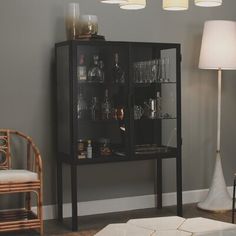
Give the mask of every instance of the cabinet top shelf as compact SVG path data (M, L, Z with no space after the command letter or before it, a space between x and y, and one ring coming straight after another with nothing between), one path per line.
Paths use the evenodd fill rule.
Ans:
M67 41L59 42L55 44L56 46L75 45L75 46L80 45L107 45L105 46L113 45L117 45L142 46L159 46L162 48L160 49L176 48L180 48L180 44L178 43L170 43L152 42L132 42L126 41L128 42L122 41L102 41L96 40L86 41L74 40L71 40Z

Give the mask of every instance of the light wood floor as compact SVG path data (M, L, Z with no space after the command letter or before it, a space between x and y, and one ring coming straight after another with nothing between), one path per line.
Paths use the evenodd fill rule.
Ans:
M87 216L83 217L78 217L79 228L78 232L71 232L70 225L71 219L65 219L63 223L59 223L55 220L45 221L45 235L70 236L92 236L101 229L107 225L111 223L124 223L133 218L139 218L156 217L176 215L176 207L165 207L161 210L151 209L139 210L124 212L104 214L102 215ZM231 211L224 213L213 213L202 211L197 208L195 204L189 205L184 205L184 213L183 217L187 218L198 217L203 217L222 221L231 223ZM0 236L34 236L39 235L32 231L28 232L20 232L8 233L0 234Z

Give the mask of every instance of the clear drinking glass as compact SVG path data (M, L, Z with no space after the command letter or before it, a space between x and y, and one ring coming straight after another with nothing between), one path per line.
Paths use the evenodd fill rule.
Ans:
M165 57L164 59L165 63L164 61L165 67L165 80L163 81L167 82L170 82L170 75L171 77L170 72L170 58L169 57Z
M79 3L72 2L74 3L70 3L67 5L67 9L65 19L66 29L67 39L70 40L76 39L76 37L79 33L79 20L80 12Z
M98 32L98 19L96 15L81 15L80 19L79 29L80 35L96 35Z
M147 81L146 72L145 69L146 71L146 66L145 62L140 62L140 83L146 83Z
M144 110L141 106L137 105L135 105L134 108L134 120L138 120L141 119L142 115L144 114Z
M153 82L157 82L158 78L158 71L159 67L158 66L159 64L157 59L156 59L152 61L152 71L151 69L152 73L152 78Z
M137 62L136 67L137 65L137 81L138 83L142 83L142 67L141 62Z
M159 59L159 74L158 78L159 82L170 82L170 59L169 57L166 57Z
M160 58L159 61L159 71L158 82L160 82L160 83L165 81L165 73L166 75L165 70L165 62L164 58Z

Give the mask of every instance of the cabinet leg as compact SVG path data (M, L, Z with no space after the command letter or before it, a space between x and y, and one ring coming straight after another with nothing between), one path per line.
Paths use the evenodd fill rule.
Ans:
M58 220L62 222L63 218L63 194L62 187L63 183L62 176L62 162L59 160L57 163L57 195L58 211Z
M72 229L73 231L77 231L78 229L77 211L77 166L75 165L71 165L71 189L72 205Z
M162 159L160 158L158 158L157 161L156 175L157 193L157 208L160 209L162 208Z
M236 176L234 180L233 190L233 194L232 207L232 224L234 224L235 212L235 195L236 181Z
M183 216L183 212L182 199L182 170L181 165L182 167L181 159L181 155L180 153L177 157L176 163L177 167L177 174L176 172L177 178L177 215L179 216Z

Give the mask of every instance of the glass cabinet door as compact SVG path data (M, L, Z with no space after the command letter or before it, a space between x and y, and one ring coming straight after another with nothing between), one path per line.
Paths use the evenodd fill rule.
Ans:
M133 104L132 109L133 131L133 148L135 157L140 157L151 156L155 157L160 154L168 153L176 149L176 124L176 65L176 49L162 49L160 44L159 46L149 44L145 45L141 44L133 45L131 50L132 54L132 84Z
M94 44L77 46L77 67L76 71L77 87L77 93L78 97L77 102L78 134L78 159L99 159L108 158L112 159L121 158L127 158L128 148L128 123L129 116L127 115L128 109L128 89L127 85L128 81L128 51L125 45L113 44Z

